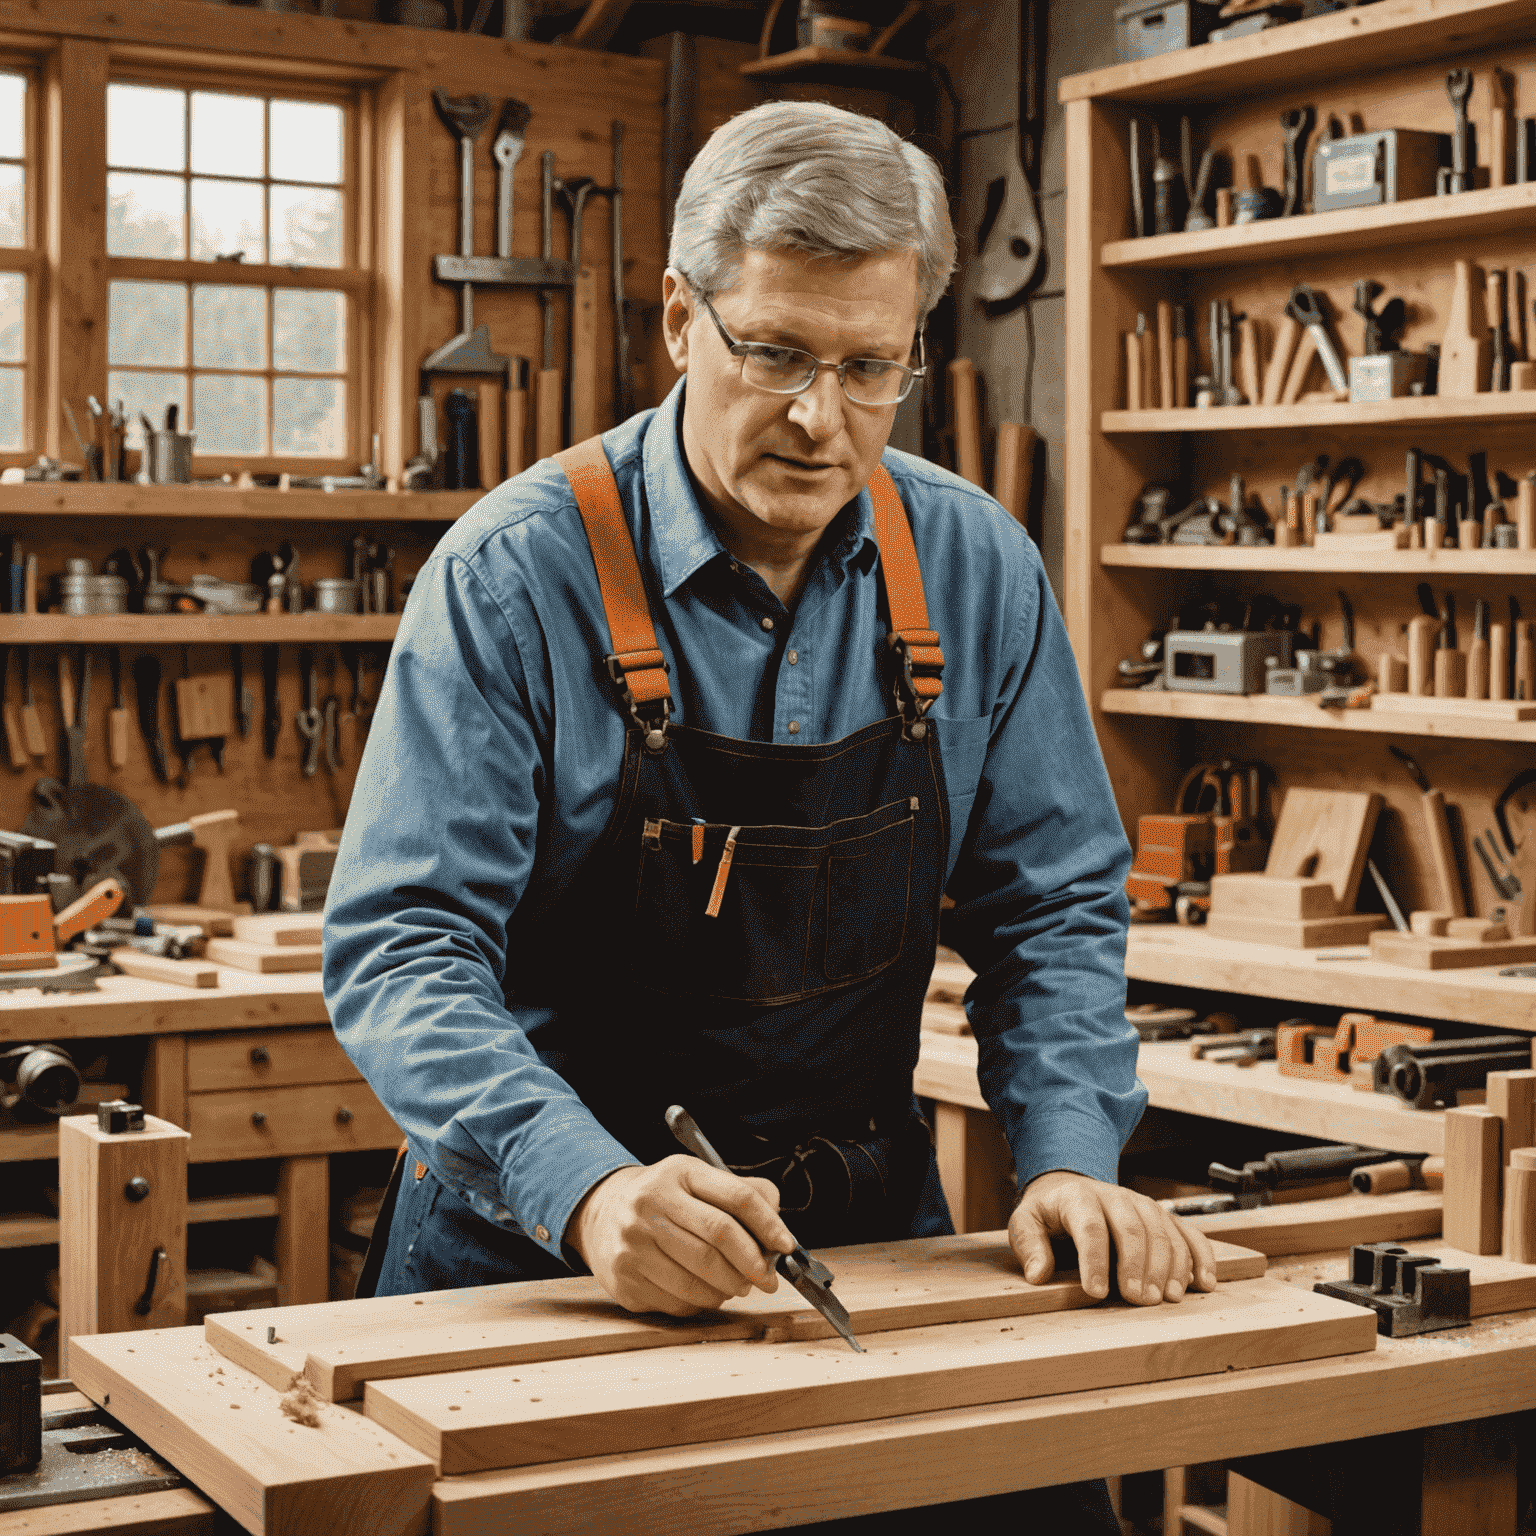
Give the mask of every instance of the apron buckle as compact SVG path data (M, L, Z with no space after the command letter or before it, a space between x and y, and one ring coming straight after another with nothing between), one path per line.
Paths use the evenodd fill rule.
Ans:
M924 715L942 692L943 655L936 632L924 631L892 632L888 637L888 644L896 659L893 693L903 724L902 732L904 740L921 741L927 736L928 727Z
M668 685L669 665L658 649L606 655L605 662L610 678L617 688L633 724L642 732L646 749L657 754L668 746L666 732L671 714L671 703Z

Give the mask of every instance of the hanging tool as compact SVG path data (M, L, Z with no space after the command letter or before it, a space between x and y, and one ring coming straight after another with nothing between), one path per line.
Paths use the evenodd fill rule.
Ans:
M22 646L20 653L20 669L23 703L21 715L22 733L27 752L33 757L42 758L46 752L46 743L39 716L35 704L30 673L30 653L28 647Z
M775 1268L832 1326L855 1352L864 1353L851 1328L851 1317L830 1288L835 1276L800 1245L791 1254L778 1256ZM673 1104L665 1113L666 1124L678 1141L692 1153L720 1171L731 1171L684 1108Z
M1403 749L1392 743L1388 750L1403 766L1420 791L1426 832L1440 890L1440 906L1436 909L1458 917L1467 915L1451 836L1443 792L1433 788L1417 761Z
M1002 175L991 182L987 190L987 206L977 240L976 293L990 314L1002 314L1014 308L1043 277L1043 237L1039 201L1039 160L1044 102L1044 0L1021 0L1019 20L1019 61L1015 153L1009 155Z
M1288 217L1301 211L1301 205L1306 142L1315 122L1315 108L1310 104L1302 108L1289 110L1282 114L1280 121L1285 137L1285 198L1281 216Z
M1448 173L1442 169L1446 190L1455 195L1472 189L1474 179L1470 143L1470 127L1467 108L1473 84L1472 71L1466 67L1450 70L1446 77L1446 88L1455 116L1455 126L1452 138L1452 165Z
M318 672L313 648L303 647L300 656L300 668L304 690L304 705L296 715L296 726L308 743L302 765L303 777L313 777L318 769L323 730L323 718L318 702Z
M244 682L243 647L235 642L231 647L232 682L238 731L242 739L249 737L254 717L255 700L253 691Z
M263 701L262 739L264 755L269 759L275 758L277 742L281 728L281 715L278 691L278 681L280 653L277 644L262 646Z
M1487 847L1480 836L1474 835L1472 845L1488 875L1497 895L1505 901L1519 901L1523 890L1522 883L1511 871L1493 831L1489 830L1487 834Z
M112 680L113 702L108 717L108 757L110 766L116 769L126 766L128 751L128 712L124 703L121 656L120 647L114 646L109 649L109 666Z
M335 774L341 766L338 735L340 710L340 701L335 691L336 656L334 650L327 649L322 671L325 679L325 696L320 704L325 762L328 773Z
M492 156L498 168L497 221L497 255L504 260L512 257L514 219L513 184L514 169L523 153L526 129L531 118L531 107L514 97L505 101L491 148Z
M539 293L542 316L542 364L536 395L535 453L537 458L552 457L562 447L561 430L563 384L555 364L554 333L553 288L546 286ZM545 150L541 158L542 254L546 264L551 259L553 230L554 152Z
M434 104L441 120L458 137L460 165L459 210L460 254L465 257L474 256L474 145L493 113L494 106L490 98L479 94L453 98L439 88L432 91ZM461 287L461 315L460 338L467 338L474 329L472 281L465 279Z
M79 654L79 686L77 694L67 652L61 649L57 656L63 750L62 754L65 782L72 788L87 783L86 760L85 756L91 677L91 652L82 647Z
M613 120L611 127L612 145L612 184L610 188L612 289L615 324L614 398L617 421L622 422L634 414L636 406L631 349L630 302L626 297L623 245L623 151L625 124L623 120Z
M584 441L596 432L595 362L596 356L595 274L582 261L582 241L585 203L597 183L589 176L556 179L556 189L567 206L571 222L570 263L575 276L568 333L567 372L569 383L568 440L573 443Z
M16 771L24 770L29 762L18 714L8 697L9 669L11 646L0 647L0 704L4 704L0 714L3 724L7 753L11 768Z
M1286 305L1286 313L1303 326L1314 342L1317 356L1321 359L1335 391L1348 392L1348 375L1328 332L1324 302L1311 287L1305 284L1298 284L1293 289Z
M161 671L158 657L151 653L144 653L135 659L132 669L135 682L140 729L148 750L152 768L159 782L168 783L170 779L166 742L160 727L159 698Z
M182 676L173 683L178 750L183 762L183 772L189 774L191 757L199 745L208 745L220 772L224 770L225 741L236 729L233 691L230 680L221 675L193 677L190 666L190 647L183 645L182 650Z

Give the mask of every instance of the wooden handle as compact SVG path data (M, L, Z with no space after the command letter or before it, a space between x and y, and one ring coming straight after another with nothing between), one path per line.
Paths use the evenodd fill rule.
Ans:
M1536 701L1536 642L1533 642L1532 625L1531 621L1522 621L1517 627L1514 674L1515 699L1519 701Z
M1275 344L1263 382L1261 404L1270 405L1278 404L1301 330L1299 323L1289 315L1285 315L1279 323L1275 339Z
M1158 404L1158 380L1160 368L1155 327L1144 332L1138 337L1142 369L1141 397L1144 409L1155 409Z
M1465 654L1458 651L1441 649L1434 652L1434 696L1438 698L1461 698L1466 696L1467 674L1467 659Z
M22 735L20 720L15 706L6 703L3 708L3 721L7 752L12 769L18 771L25 769L29 761Z
M188 818L188 825L192 828L194 844L204 850L205 858L197 905L219 911L231 911L235 905L230 866L231 843L240 833L238 810L225 810L195 815Z
M96 884L57 914L54 919L54 928L57 944L61 946L73 938L116 912L126 898L123 887L115 878L107 877Z
M1238 376L1239 384L1249 404L1258 404L1261 397L1260 370L1259 321L1250 314L1242 323L1242 336L1238 362Z
M128 947L112 951L111 960L123 974L136 978L198 989L212 988L218 986L218 971L214 965L200 961L179 960L153 955Z
M948 365L951 403L951 418L955 445L957 473L978 487L986 489L983 473L978 390L975 365L970 359L957 358Z
M1187 408L1190 403L1190 365L1189 342L1187 337L1179 337L1174 342L1174 384L1173 405L1175 409Z
M1137 411L1144 408L1142 393L1143 369L1140 339L1132 330L1124 333L1126 369L1126 410Z
M562 446L562 407L563 377L560 369L541 370L538 376L536 407L536 457L540 459L551 457L560 451Z
M1474 638L1470 644L1466 658L1466 698L1474 700L1486 700L1489 696L1490 674L1490 646L1488 641Z
M23 705L21 714L24 742L30 756L42 758L46 751L46 743L39 715L34 705Z
M502 413L499 408L498 385L491 381L481 381L478 385L478 410L477 414L480 486L484 489L491 489L500 484L503 478L501 470L502 459L500 437Z
M1294 404L1298 399L1317 354L1317 341L1309 328L1300 336L1290 370L1280 397L1280 404Z
M1159 372L1159 405L1161 409L1169 409L1174 407L1174 370L1172 305L1170 301L1160 300L1157 304L1157 341Z
M1459 917L1466 914L1449 827L1444 797L1441 791L1432 789L1422 795L1427 837L1441 895L1438 910Z
M1426 697L1432 696L1434 679L1433 647L1440 625L1439 620L1425 615L1418 615L1410 620L1408 626L1408 694Z
M1506 700L1509 696L1509 657L1508 628L1504 623L1496 622L1490 625L1489 638L1489 698L1495 700Z
M75 724L76 708L75 688L68 654L62 648L56 656L62 725L67 729Z
M1511 873L1521 882L1522 900L1518 915L1513 924L1513 931L1516 937L1525 938L1536 937L1536 828L1528 824L1528 830L1510 862Z
M23 612L28 615L37 615L37 589L38 571L37 554L27 554L25 566Z
M1233 193L1231 187L1220 187L1215 192L1215 218L1217 227L1224 228L1231 227L1233 220Z
M1383 652L1378 658L1377 691L1382 694L1405 693L1407 689L1407 667L1403 659L1391 653Z
M582 442L597 433L596 380L596 278L593 269L583 266L577 275L573 295L571 377L571 440L573 444Z
M1034 429L1017 421L999 423L994 471L994 496L1021 525L1027 525L1033 474L1033 464L1037 438Z
M528 396L526 389L509 389L505 395L506 420L505 425L505 449L507 474L509 478L521 473L527 464L526 447Z
M1491 142L1489 158L1490 181L1490 188L1501 188L1507 184L1510 140L1510 113L1505 105L1496 102L1491 113Z
M127 709L115 708L108 712L108 725L109 765L116 770L126 766L128 758L129 716Z
M1519 481L1517 503L1517 543L1520 550L1528 551L1536 548L1536 482L1528 477Z
M1465 518L1458 524L1458 545L1461 550L1468 551L1481 549L1483 540L1483 523L1471 518Z

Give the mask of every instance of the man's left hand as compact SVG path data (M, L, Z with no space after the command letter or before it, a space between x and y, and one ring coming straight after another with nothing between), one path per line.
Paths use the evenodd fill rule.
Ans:
M1108 1295L1111 1242L1117 1259L1116 1276L1121 1296L1128 1302L1146 1305L1179 1300L1190 1287L1208 1292L1217 1286L1213 1252L1208 1238L1149 1198L1131 1190L1064 1170L1042 1174L1029 1184L1009 1224L1010 1241L1030 1284L1042 1284L1053 1276L1055 1266L1050 1243L1052 1236L1069 1235L1077 1247L1082 1288L1096 1300Z

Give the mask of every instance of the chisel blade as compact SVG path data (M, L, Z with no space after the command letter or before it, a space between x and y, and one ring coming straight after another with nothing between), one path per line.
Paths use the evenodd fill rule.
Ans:
M852 1331L850 1314L829 1288L833 1277L823 1264L811 1257L803 1247L779 1258L776 1269L833 1327L855 1352L865 1352Z

